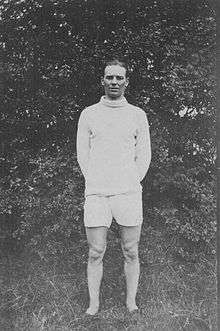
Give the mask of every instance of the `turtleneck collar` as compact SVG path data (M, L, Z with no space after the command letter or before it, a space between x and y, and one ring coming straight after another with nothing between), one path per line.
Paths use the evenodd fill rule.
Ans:
M120 98L122 99L116 100L110 100L108 99L104 96L102 96L100 100L100 103L104 104L105 106L112 107L121 107L126 106L128 102L127 101L125 97Z

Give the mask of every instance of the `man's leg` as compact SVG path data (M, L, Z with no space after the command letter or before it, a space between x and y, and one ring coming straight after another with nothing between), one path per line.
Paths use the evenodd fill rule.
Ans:
M124 269L125 273L127 290L127 294L126 303L127 307L130 312L134 310L138 309L136 302L136 296L138 284L140 269L138 251L138 245L140 237L141 229L141 225L136 226L130 226L128 227L124 226L120 226L121 232L121 241L122 249L125 259Z
M86 231L89 248L89 255L87 268L88 286L89 290L90 302L89 307L86 312L87 314L94 315L98 312L99 306L99 296L100 286L102 278L103 272L103 258L105 251L106 247L107 227L86 227Z

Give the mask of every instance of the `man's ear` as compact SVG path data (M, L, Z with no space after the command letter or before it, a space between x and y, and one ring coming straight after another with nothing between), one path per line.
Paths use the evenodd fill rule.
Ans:
M104 86L104 77L101 77L101 85Z
M126 78L125 86L127 87L129 84L129 78Z

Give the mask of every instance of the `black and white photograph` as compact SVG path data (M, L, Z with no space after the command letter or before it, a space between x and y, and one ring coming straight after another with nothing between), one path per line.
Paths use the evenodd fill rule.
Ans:
M217 220L220 215L220 201L217 193L220 187L219 140L216 117L216 48L216 6L212 0L1 0L0 5L0 267L0 331L218 331L217 268Z

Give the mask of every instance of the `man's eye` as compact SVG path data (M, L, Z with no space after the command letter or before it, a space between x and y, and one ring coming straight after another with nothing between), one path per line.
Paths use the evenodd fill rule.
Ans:
M114 76L106 76L106 79L109 80L113 80ZM123 80L123 76L115 76L117 80Z

